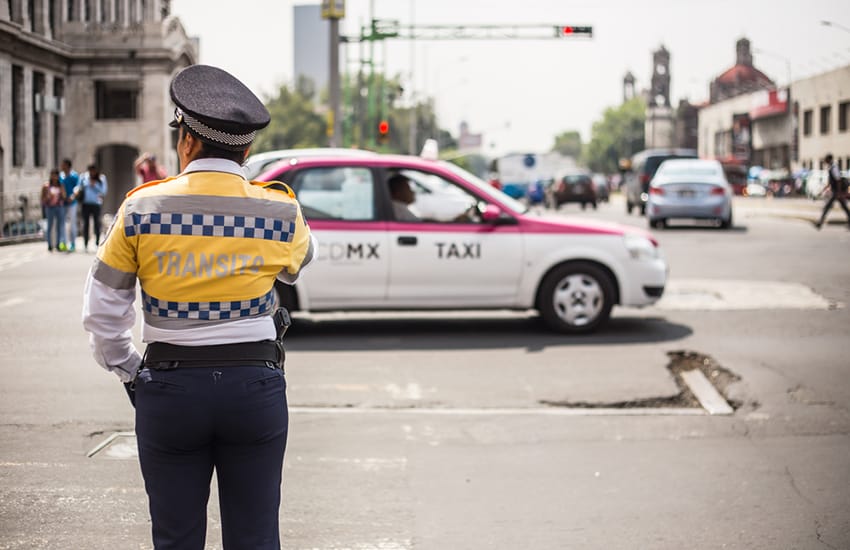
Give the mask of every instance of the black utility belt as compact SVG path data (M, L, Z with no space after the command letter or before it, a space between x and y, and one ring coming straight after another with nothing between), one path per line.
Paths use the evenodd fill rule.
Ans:
M283 361L283 351L276 341L269 340L262 341L204 346L183 346L158 342L151 343L147 346L143 360L143 367L155 370L166 370L188 367L262 366L281 368Z

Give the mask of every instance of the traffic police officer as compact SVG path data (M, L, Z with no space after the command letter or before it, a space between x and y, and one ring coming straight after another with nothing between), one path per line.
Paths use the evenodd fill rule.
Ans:
M136 407L136 430L141 468L149 501L155 549L203 549L206 535L206 513L212 473L217 472L224 549L279 549L278 517L282 468L288 425L284 374L282 369L281 324L275 324L275 277L291 285L313 256L316 245L292 191L282 183L246 182L240 169L257 131L270 124L269 112L248 88L227 72L211 66L194 65L178 73L169 86L176 108L172 126L178 130L177 151L182 172L174 177L142 185L128 193L87 277L83 321L97 362L125 382ZM141 287L142 339L148 344L143 360L132 343L137 278Z

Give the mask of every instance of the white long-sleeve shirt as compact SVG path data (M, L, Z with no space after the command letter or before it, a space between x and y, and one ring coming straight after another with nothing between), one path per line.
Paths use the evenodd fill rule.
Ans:
M143 359L133 343L132 330L135 324L136 274L107 263L110 251L103 252L103 248L113 247L128 249L127 242L109 243L110 239L125 239L125 233L136 237L132 227L128 230L116 215L117 235L110 233L89 273L85 284L82 317L84 328L88 332L93 355L98 364L117 375L123 382L131 381ZM255 312L243 318L222 317L216 322L206 323L196 319L186 321L186 325L172 328L161 325L181 321L176 318L177 311L154 308L148 302L142 305L152 322L155 318L158 323L142 322L142 342L164 342L184 346L222 344L275 339L274 319L268 314L258 316ZM218 172L242 176L242 171L237 163L221 159L200 159L190 163L181 175L174 179L196 172ZM317 244L313 235L309 233L309 241L301 244L303 259L298 266L283 266L276 278L286 283L293 284L303 268L312 260ZM162 323L151 314L152 309L165 316ZM121 211L131 220L133 215L125 213L123 204ZM197 235L183 233L187 237L197 239ZM138 265L145 259L133 258ZM185 319L189 312L183 312L181 319ZM199 303L193 302L195 312ZM160 263L160 274L164 266Z

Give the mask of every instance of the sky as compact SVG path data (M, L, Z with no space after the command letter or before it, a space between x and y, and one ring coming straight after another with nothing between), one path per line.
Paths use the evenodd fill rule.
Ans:
M484 133L484 153L497 155L512 151L542 152L550 149L556 134L577 129L585 141L590 140L592 125L608 107L616 107L622 100L622 79L628 70L636 77L638 90L650 85L653 52L663 45L671 54L671 100L675 106L681 98L698 103L707 100L710 81L735 63L735 42L743 36L751 40L755 65L780 85L850 64L850 2L843 0L346 0L346 16L340 23L341 34L355 36L371 17L397 20L402 25L520 24L583 25L593 26L592 39L452 41L420 41L388 40L376 45L376 60L385 66L388 74L401 76L408 94L434 97L439 124L456 136L461 121L467 121L471 131ZM218 66L241 78L260 98L270 97L279 86L293 82L293 5L320 3L312 0L243 0L219 4L204 0L171 0L172 13L179 17L189 35L200 39L200 62ZM341 61L357 59L358 45L343 46ZM356 72L356 63L343 64Z

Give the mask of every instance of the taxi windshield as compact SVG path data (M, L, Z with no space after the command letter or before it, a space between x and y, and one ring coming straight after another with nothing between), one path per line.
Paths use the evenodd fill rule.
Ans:
M528 208L523 204L497 189L496 189L480 178L451 162L442 161L441 165L453 173L459 176L476 187L476 190L489 197L494 199L511 210L516 213L522 214L527 212Z

